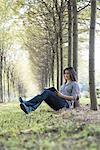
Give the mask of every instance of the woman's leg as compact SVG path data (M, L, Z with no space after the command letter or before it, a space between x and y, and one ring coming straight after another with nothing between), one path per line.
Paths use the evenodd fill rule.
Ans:
M38 107L41 103L43 101L40 95L38 95L36 96L30 100L28 101L23 100L21 97L19 98L20 104L21 109L26 113L28 114L28 113L33 111L38 108Z
M22 109L25 113L29 114L28 113L33 111L38 108L38 107L41 103L42 101L48 97L48 92L45 92L48 90L44 90L42 93L34 97L30 100L28 101L22 100L21 96L19 99L20 103L21 110Z
M29 112L33 111L34 110L40 105L43 100L52 108L55 110L58 110L64 107L70 108L69 107L69 106L66 100L56 95L56 93L51 91L47 89L48 90L44 90L41 94L36 96L30 100L28 101L23 101L24 105L26 105L26 107L32 108L28 110L30 111Z
M56 95L56 93L48 90L49 95L48 98L44 99L45 102L53 109L57 111L58 110L64 107L69 108L69 104L68 103L66 99L65 101L65 99L60 97Z
M44 87L44 90L49 90L53 92L57 92L57 90L53 87L49 87L51 88L47 88L45 89Z
M42 104L40 103L44 100L49 106L55 110L58 110L64 107L69 108L69 104L68 103L65 99L58 96L57 97L55 90L54 92L48 89L45 89L41 94L36 96L32 99L28 101L27 101L26 105L29 106L33 106L35 104L39 104L37 103Z

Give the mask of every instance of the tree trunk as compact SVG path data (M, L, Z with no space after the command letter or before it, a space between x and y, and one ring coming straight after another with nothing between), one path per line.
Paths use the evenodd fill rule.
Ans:
M55 19L54 10L53 12L53 22L55 34L55 50L56 54L57 68L57 88L59 91L59 55L58 42L58 22L56 21L58 21L56 17ZM58 12L58 1L57 0L53 0L53 4L55 7L57 14Z
M41 74L41 90L43 90L44 86L44 71L42 67Z
M13 88L13 93L14 99L16 97L15 92L15 85L14 76L12 82L13 86L12 84Z
M60 12L58 13L59 17L59 33L60 47L60 73L61 71L60 80L60 85L64 84L63 83L63 38L62 40L63 32L62 26L63 18L63 0L61 0L61 3Z
M72 4L71 0L68 0L68 64L69 68L71 66L73 66L73 37L72 39L73 35L72 37L73 30L72 32L73 28L72 29L73 25L73 19L72 8Z
M0 60L0 100L1 104L3 101L3 89L2 76L3 63L3 58L1 53Z
M58 33L56 33L56 46L55 44L56 48L56 54L57 66L57 88L59 91L59 57L58 44Z
M4 67L3 76L3 102L7 101L6 100L6 57L4 55L4 60L3 65L4 63L3 69Z
M48 81L48 85L50 88L51 84L49 83L51 83L50 76L51 78L50 74L51 76L50 71L49 69Z
M77 14L77 0L72 0L73 10L73 66L77 73L78 75L78 27Z
M96 16L96 0L91 0L91 16L90 27L89 42L89 83L90 93L91 109L93 110L97 110L97 101L96 97L95 84L95 32Z
M47 72L48 67L47 69L48 66L45 66L44 70L45 70L44 74L45 84L44 82L46 88L47 86L47 81L48 83L47 77L48 79L48 72L47 74L48 70Z
M12 89L13 95L10 97L15 98L15 85L14 72L14 67L10 72L11 79L10 80Z
M53 49L52 58L52 63L51 68L52 76L51 74L52 78L51 76L52 80L52 86L55 86L54 81L54 66L55 54L54 50Z
M7 90L8 96L8 103L10 100L10 77L9 73L9 69L8 67L7 74L7 82L8 92Z

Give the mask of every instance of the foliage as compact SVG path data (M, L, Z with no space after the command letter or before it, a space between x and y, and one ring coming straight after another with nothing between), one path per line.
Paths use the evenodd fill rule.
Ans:
M61 110L58 112L53 111L44 103L34 112L28 115L24 114L20 109L18 104L16 103L7 103L9 104L4 104L0 105L0 145L2 149L6 149L15 150L19 149L23 150L36 149L41 149L45 150L46 149L51 150L55 149L62 150L70 149L71 150L85 149L92 150L99 150L100 145L99 141L100 137L100 125L99 127L100 122L99 111L97 112L90 111L88 107L82 107L81 109L73 110ZM97 118L94 116L98 116Z

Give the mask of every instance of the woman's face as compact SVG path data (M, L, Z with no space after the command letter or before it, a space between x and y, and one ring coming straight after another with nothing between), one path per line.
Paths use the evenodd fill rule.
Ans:
M65 82L67 80L71 80L69 71L67 70L65 70L64 76Z

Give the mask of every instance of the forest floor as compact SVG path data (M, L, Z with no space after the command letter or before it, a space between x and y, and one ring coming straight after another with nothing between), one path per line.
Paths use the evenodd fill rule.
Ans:
M21 111L18 103L12 102L13 103L0 104L0 150L81 150L100 150L100 106L98 106L98 111L94 111L90 110L90 106L85 104L81 104L81 107L76 109L67 110L63 109L57 112L54 111L50 108L44 103L36 110L28 115Z

